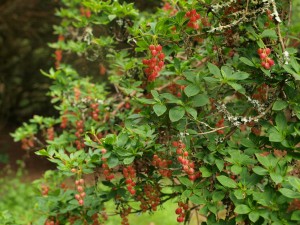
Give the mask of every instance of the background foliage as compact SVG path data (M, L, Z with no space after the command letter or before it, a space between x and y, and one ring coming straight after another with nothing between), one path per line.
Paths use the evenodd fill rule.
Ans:
M299 7L298 1L292 8L291 2L271 1L230 1L226 2L196 1L166 1L161 9L153 8L149 12L143 8L137 9L135 4L115 1L64 1L56 14L62 18L62 23L54 28L59 40L49 46L55 49L55 69L42 73L53 81L49 94L55 107L59 113L59 117L47 117L35 116L12 134L16 141L22 141L22 148L28 151L40 149L37 154L44 156L57 165L58 171L46 173L44 178L36 182L40 186L43 197L38 198L35 210L40 214L38 221L47 224L100 224L107 219L105 204L109 201L115 202L115 211L111 214L120 214L123 225L128 223L127 214L147 211L154 212L159 205L172 199L178 203L177 221L188 223L193 215L206 224L296 224L299 219L299 106L299 70L298 27L297 18L291 16L291 9ZM105 83L98 77L93 79L80 76L89 61L97 62L97 72L104 77ZM67 177L73 178L76 182L66 186L62 184Z

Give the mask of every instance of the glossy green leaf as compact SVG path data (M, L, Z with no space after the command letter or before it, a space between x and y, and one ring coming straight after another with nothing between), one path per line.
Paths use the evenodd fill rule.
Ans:
M189 84L191 85L186 86L184 90L185 94L189 97L197 95L200 91L200 90L198 86L194 84Z
M241 205L237 205L234 211L235 213L242 214L247 214L252 211L251 210L249 207L249 206L242 204Z
M157 116L161 116L162 115L166 112L167 108L165 105L159 104L155 104L154 106L153 104L153 109Z
M175 122L181 119L183 118L181 117L183 117L185 113L185 109L184 108L180 106L176 106L176 107L171 108L169 112L169 117L172 122Z
M218 176L216 177L219 182L225 187L231 188L235 188L237 187L237 183L233 180L232 179L227 177L223 175Z

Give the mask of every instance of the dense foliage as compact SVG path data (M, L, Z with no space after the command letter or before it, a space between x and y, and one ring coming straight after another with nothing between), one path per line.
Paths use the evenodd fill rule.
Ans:
M28 151L35 150L57 165L57 172L49 174L41 181L41 195L35 207L44 224L104 224L112 212L105 212L105 202L114 200L116 207L114 214L120 214L123 224L128 224L127 216L131 213L152 212L165 202L173 198L179 205L174 214L174 221L189 223L192 214L204 224L297 224L300 219L300 181L299 177L300 123L299 87L300 71L299 58L293 45L298 40L294 36L295 28L291 26L291 2L268 0L249 1L241 0L219 1L176 0L164 1L162 8L140 11L133 4L119 1L73 0L61 0L62 6L56 13L62 18L61 25L54 28L59 40L49 46L55 49L56 66L43 74L54 81L49 92L53 104L60 114L59 118L47 118L36 116L17 130L13 135L16 141L22 141L22 148ZM95 82L78 74L72 65L78 58L99 62L99 75L104 76L107 82ZM61 184L68 177L74 178L74 184L69 185Z

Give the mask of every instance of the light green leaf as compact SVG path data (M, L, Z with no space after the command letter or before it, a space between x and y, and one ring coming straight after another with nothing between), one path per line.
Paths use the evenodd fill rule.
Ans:
M235 174L240 174L242 171L242 167L238 165L234 165L231 167L231 171Z
M111 21L116 18L116 15L108 15L109 20Z
M197 95L200 91L199 87L198 86L194 84L191 84L187 86L184 90L185 94L189 97Z
M276 129L277 128L273 127L269 130L269 141L274 142L282 142L285 138L284 134Z
M251 210L247 205L241 204L242 205L237 205L237 206L234 211L235 213L242 214L249 214L247 213L251 212Z
M191 196L192 192L192 190L185 190L182 194L183 197L189 198Z
M290 176L288 178L289 183L296 189L298 190L299 193L300 191L300 179L298 177Z
M224 167L224 160L216 159L218 160L215 160L216 165L219 171L222 171Z
M238 58L240 59L240 61L249 66L254 67L255 67L255 66L252 61L251 62L248 58L242 57Z
M198 205L199 204L205 204L206 203L206 199L205 201L204 197L195 195L192 196L188 199L193 203Z
M211 170L210 172L206 167L200 167L199 171L200 170L202 174L202 177L210 177L212 174Z
M180 177L178 178L180 182L180 183L188 187L192 187L193 185L193 183L186 177Z
M226 82L235 90L243 94L245 94L246 91L245 90L243 86L237 83L230 81Z
M209 103L209 99L207 95L205 94L199 94L195 96L194 96L191 101L193 107L200 107L205 105Z
M167 108L165 105L159 104L155 104L153 107L153 109L157 116L161 116L162 115L166 112Z
M297 210L292 213L291 220L298 221L299 223L300 219L300 210L299 209Z
M281 175L274 172L271 172L270 175L271 179L277 184L281 183L283 181L283 177Z
M282 131L286 130L287 126L287 123L286 118L283 112L278 112L275 119L276 123L276 127L278 127L280 131Z
M228 76L228 80L243 80L247 79L250 75L248 73L241 71L239 71L232 74L233 75Z
M135 157L133 156L131 157L125 158L123 161L125 165L129 165L130 164L134 161Z
M253 222L255 223L259 218L260 216L259 212L255 211L253 211L249 213L249 219Z
M258 174L259 175L263 176L268 174L268 171L265 169L259 166L255 166L257 167L253 167L253 169L252 169L254 173Z
M208 68L211 74L215 75L219 77L221 77L220 69L215 65L209 62L208 63Z
M281 100L277 100L273 105L272 110L277 111L279 111L285 109L288 105L289 104L285 101Z
M190 107L186 107L185 109L187 113L191 115L194 119L197 119L197 110L195 110L195 109Z
M216 191L213 193L212 200L215 202L219 202L220 201L225 197L225 193L221 191Z
M300 193L298 192L296 192L292 190L286 188L282 188L278 190L280 191L278 192L280 192L285 196L289 198L293 198L292 199L296 198L300 198Z
M185 109L183 107L177 106L175 108L174 106L171 110L170 108L169 115L169 117L172 122L175 122L179 120L183 117L185 113Z
M223 175L219 176L217 176L217 180L225 187L231 188L235 188L237 187L237 183L233 180L232 179L227 177Z
M262 38L268 37L273 39L277 39L277 35L275 30L271 29L267 29L265 30L264 30L262 34L259 36Z
M119 163L119 159L116 157L112 156L108 158L107 163L109 168L112 168L116 167Z

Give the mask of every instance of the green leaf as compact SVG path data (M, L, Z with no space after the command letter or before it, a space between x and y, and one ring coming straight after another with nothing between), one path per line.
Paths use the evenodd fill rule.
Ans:
M296 198L300 198L300 193L298 192L296 192L292 190L286 188L282 188L278 190L280 191L278 192L280 192L285 196L289 198L293 198L292 199Z
M284 65L283 67L285 70L287 72L293 76L296 80L300 80L300 74L294 71L290 66L291 65Z
M185 113L185 109L183 107L177 106L175 108L174 106L171 110L170 108L169 115L169 117L172 122L175 122L179 120L183 117Z
M207 201L203 198L205 197L194 195L190 197L189 198L189 199L192 203L197 204L205 204L206 202Z
M220 69L215 65L209 62L208 63L208 68L211 74L215 75L219 77L221 77Z
M231 75L228 76L228 80L242 80L246 79L250 76L249 74L245 72L239 71L240 72L236 72Z
M246 91L245 90L243 86L237 83L230 81L226 82L235 90L243 94L245 94Z
M201 171L202 175L202 177L210 177L212 174L211 170L210 172L206 167L200 167L199 170Z
M251 210L247 205L241 204L242 205L237 205L237 206L234 211L235 213L242 214L249 214L247 213L251 212Z
M131 164L134 160L135 158L135 156L133 156L131 157L125 158L123 161L124 164L127 165Z
M207 95L205 94L199 94L195 96L194 96L191 101L193 107L201 107L209 103L209 99Z
M154 106L153 104L153 109L157 116L161 116L162 115L166 112L167 108L165 105L159 104L155 104Z
M180 182L180 183L188 187L192 187L193 185L193 183L186 177L180 177L178 178Z
M300 179L298 177L290 176L288 178L289 183L296 189L298 190L299 193L300 191Z
M259 212L255 211L253 211L249 213L249 219L253 222L255 223L259 218L260 216Z
M246 196L243 190L237 189L239 190L235 190L234 193L235 197L238 199L244 199Z
M227 177L223 175L219 176L217 176L217 180L225 187L231 188L235 188L237 187L237 183L233 180L232 179Z
M127 134L125 133L120 133L117 138L117 139L116 143L118 147L120 147L124 146L127 142L129 138Z
M108 15L109 20L111 21L116 18L116 15Z
M265 169L259 166L255 166L257 167L253 167L253 169L252 169L254 173L258 174L259 175L263 176L268 174L268 171Z
M192 192L192 190L185 190L182 194L183 197L189 198L191 196Z
M44 149L42 149L34 153L37 155L44 156L49 156L49 153Z
M198 86L194 84L191 84L187 86L186 87L184 90L185 94L189 97L197 95L200 91L199 87Z
M269 131L269 138L270 142L282 142L285 138L285 137L282 132L278 131L275 127L272 127Z
M242 171L242 167L238 165L235 165L231 166L231 171L235 174L240 174Z
M197 119L197 110L195 110L195 109L190 107L186 107L185 109L187 113L191 115L194 119Z
M271 172L270 175L271 179L277 184L281 183L283 181L283 177L281 175L274 172Z
M262 156L259 154L255 154L258 161L266 168L272 168L270 167L274 168L272 167L276 165L273 165L272 165L271 161L268 156Z
M218 160L215 160L216 165L219 171L221 172L223 170L224 166L224 160L216 159Z
M116 157L112 156L108 158L107 163L109 168L112 168L116 167L119 163L119 159Z
M298 221L299 223L300 219L300 210L299 209L297 210L292 213L291 220Z
M222 200L225 196L225 193L221 191L214 191L213 196L212 194L212 199L214 202L218 202Z
M289 104L285 101L281 100L277 100L273 105L272 110L277 111L279 111L285 109L288 105Z
M155 90L151 90L151 93L152 95L155 99L159 99L159 93Z
M240 59L240 61L247 65L251 67L255 67L255 66L252 61L251 62L248 58L242 57L238 58Z
M267 29L265 30L264 30L262 34L259 36L262 38L268 37L270 38L277 39L277 35L275 30L273 29Z
M287 123L286 118L283 112L278 112L275 119L276 123L276 127L278 127L280 131L282 131L286 130L287 126Z

